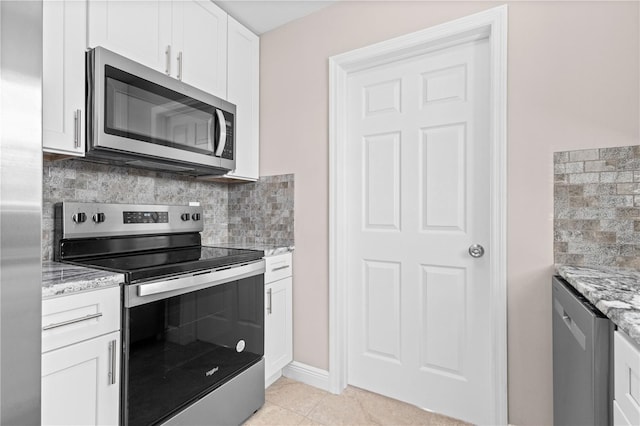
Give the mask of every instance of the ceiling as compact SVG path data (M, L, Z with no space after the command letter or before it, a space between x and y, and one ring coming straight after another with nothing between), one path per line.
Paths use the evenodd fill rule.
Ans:
M225 0L215 0L215 2L231 16L258 35L262 34L289 22L312 13L325 7L333 3L338 0Z

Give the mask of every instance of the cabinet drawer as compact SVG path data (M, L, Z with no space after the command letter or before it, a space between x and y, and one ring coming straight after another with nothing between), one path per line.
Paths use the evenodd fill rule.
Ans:
M42 307L42 353L58 348L115 331L120 330L120 287L111 287L99 290L83 292L61 297L43 300Z
M273 282L287 277L292 276L292 253L285 253L278 255L265 257L265 283Z
M614 337L614 398L621 412L629 423L636 425L640 424L640 349L622 332L616 331Z

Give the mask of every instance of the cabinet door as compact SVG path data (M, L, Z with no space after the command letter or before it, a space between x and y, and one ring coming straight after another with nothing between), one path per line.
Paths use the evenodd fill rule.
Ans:
M171 3L165 0L88 0L88 42L90 48L101 46L161 72L171 73L171 55L166 55L167 47L171 45Z
M227 14L212 2L205 0L184 0L172 2L173 16L172 38L173 44L173 58L176 62L176 71L172 75L185 82L207 92L222 98L226 98L227 71Z
M624 416L619 416L619 419L625 419L629 424L640 425L640 349L621 331L614 332L614 397L617 407Z
M266 292L265 299L265 379L267 380L292 361L292 278L290 277L268 284L265 288Z
M228 17L228 64L227 95L228 101L235 104L237 108L235 133L236 143L235 149L236 167L227 177L249 180L257 180L259 176L259 37L250 31L231 17Z
M42 400L41 404L43 425L117 425L119 420L120 354L120 332L113 333L42 354Z
M86 34L86 2L67 0L65 1L44 1L43 6L43 151L80 156L84 156L84 116L85 94L84 90Z

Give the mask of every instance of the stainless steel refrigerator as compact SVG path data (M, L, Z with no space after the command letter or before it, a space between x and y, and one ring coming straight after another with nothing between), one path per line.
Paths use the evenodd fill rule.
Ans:
M42 1L11 1L1 0L0 5L0 425L35 425L40 423L41 302L42 298L41 275L42 156Z

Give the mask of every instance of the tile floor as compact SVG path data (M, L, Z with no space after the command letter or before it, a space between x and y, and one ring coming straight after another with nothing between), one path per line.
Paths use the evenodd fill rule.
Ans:
M263 407L246 422L244 426L277 425L426 425L466 425L466 423L444 416L425 411L408 404L350 386L340 395L335 395L308 385L283 377L266 389L266 401Z

